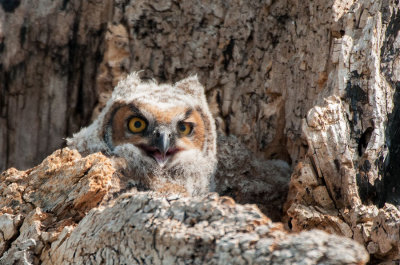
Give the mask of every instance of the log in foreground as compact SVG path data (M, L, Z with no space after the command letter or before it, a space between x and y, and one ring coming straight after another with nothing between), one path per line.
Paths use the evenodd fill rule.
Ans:
M117 172L113 166L113 161L98 153L83 157L76 151L65 148L56 151L36 167L25 171L10 169L0 175L0 264L242 264L246 263L255 264L365 264L368 260L368 254L362 246L351 240L316 230L294 234L286 233L281 223L274 223L253 205L238 205L230 197L220 197L215 193L211 193L204 197L185 197L181 195L166 195L151 191L141 192L134 190L124 191Z

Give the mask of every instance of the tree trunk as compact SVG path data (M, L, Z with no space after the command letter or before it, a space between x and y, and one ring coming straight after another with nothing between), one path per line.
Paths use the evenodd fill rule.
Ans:
M54 150L62 146L65 138L90 121L93 109L95 115L105 102L115 84L129 72L143 70L141 77L173 82L191 74L198 74L207 91L209 100L221 131L239 136L246 144L263 157L291 160L286 146L285 125L294 122L285 119L285 103L290 85L288 62L295 52L295 46L289 42L290 37L286 32L293 22L286 2L245 3L219 1L207 3L162 1L158 2L138 1L132 2L76 1L42 1L4 1L0 14L2 27L1 38L1 104L0 149L5 158L1 160L0 170L12 166L23 169L33 166ZM296 124L291 125L295 142L299 132L299 121L296 117ZM286 115L293 121L291 110ZM293 151L292 158L296 159L298 153Z
M319 97L315 99L315 105L302 121L302 137L309 148L306 155L295 167L292 177L288 200L285 207L287 225L295 231L316 228L353 238L366 246L372 257L372 261L400 261L399 247L400 213L398 206L400 202L399 161L400 150L398 136L399 121L398 92L400 77L399 61L400 57L399 34L400 16L398 3L393 1L360 1L355 3L337 20L338 32L332 32L332 36L327 64L326 78Z
M63 139L88 123L104 105L114 85L129 72L143 70L141 77L173 82L196 73L207 90L207 96L220 133L235 135L261 159L279 158L288 161L294 169L289 197L285 206L287 226L295 231L316 227L351 237L364 244L376 260L400 259L399 246L400 213L396 207L400 202L400 188L398 158L400 154L398 135L400 74L399 69L399 45L400 16L398 2L393 0L369 1L324 0L308 1L285 0L267 1L100 1L62 0L44 1L0 1L0 170L13 166L22 170L35 165L64 143Z

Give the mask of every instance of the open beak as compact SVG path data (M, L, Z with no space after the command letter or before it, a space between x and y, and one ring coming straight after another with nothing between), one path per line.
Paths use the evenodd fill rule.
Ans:
M179 149L175 147L171 147L170 133L162 132L160 133L156 133L154 136L153 144L150 146L141 146L141 148L145 150L148 155L153 158L158 163L160 167L164 167L165 165L172 156L179 151Z
M161 167L163 167L169 159L170 155L168 155L168 152L170 148L170 139L169 134L165 133L160 133L158 137L156 138L155 143L155 148L158 150L152 154L154 158Z

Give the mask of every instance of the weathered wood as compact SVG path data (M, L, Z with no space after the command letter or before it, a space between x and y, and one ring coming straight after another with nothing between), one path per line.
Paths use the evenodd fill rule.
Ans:
M327 78L320 95L324 96L315 100L316 104L302 121L302 136L309 149L304 159L296 167L292 177L288 200L285 207L287 226L296 231L315 228L351 237L365 245L372 256L372 261L400 261L398 237L400 226L400 214L398 207L400 201L398 121L399 113L398 103L399 65L399 5L394 1L358 1L338 20L339 34L333 34L328 58Z
M103 47L103 41L106 25L106 14L102 14L106 8L102 3L93 4L77 1L2 1L0 7L0 126L0 168L4 169L13 166L23 169L30 167L38 163L50 153L64 144L64 138L77 130L89 121L97 99L97 94L95 84L99 62Z
M2 26L1 43L1 109L2 117L0 129L2 158L0 170L13 166L23 169L35 165L53 150L63 145L63 139L88 123L95 105L99 103L96 112L102 105L117 81L127 73L136 70L144 70L141 77L173 82L191 74L198 74L205 86L221 131L232 133L238 136L252 149L265 158L282 158L289 161L284 132L285 128L285 101L288 85L284 82L287 78L289 69L284 69L288 55L286 27L294 21L287 15L286 4L278 2L248 3L217 1L210 2L148 1L119 2L67 1L15 1L13 8L0 8L0 17Z
M393 0L370 1L335 0L299 1L293 0L257 1L90 1L72 0L34 1L1 1L0 13L0 170L13 166L24 169L35 165L54 150L63 145L63 138L87 124L104 104L116 82L130 71L143 70L141 77L173 82L196 72L207 89L207 96L220 132L235 135L260 158L279 158L288 161L295 170L292 176L291 189L286 206L286 224L296 231L316 227L351 237L364 244L376 260L400 259L398 240L391 234L398 234L399 174L398 158L399 82L399 4Z
M349 239L327 234L321 231L313 231L296 234L289 234L285 232L281 223L274 223L267 217L263 215L255 205L238 205L230 197L220 197L214 193L195 198L178 195L165 196L158 192L139 192L133 189L123 191L123 179L116 177L117 171L112 160L99 153L81 157L77 151L66 148L56 151L35 168L25 171L10 169L0 175L0 264L181 264L346 264L365 264L368 260L368 254L362 246Z

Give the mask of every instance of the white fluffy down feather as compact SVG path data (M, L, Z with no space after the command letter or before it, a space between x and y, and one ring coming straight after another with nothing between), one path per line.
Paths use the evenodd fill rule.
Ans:
M196 76L188 77L173 85L163 84L159 85L154 81L142 82L137 73L132 73L117 85L106 105L97 118L90 126L83 128L71 138L67 138L67 145L84 154L101 152L113 158L124 158L126 168L122 169L125 175L130 178L135 185L157 190L157 185L168 182L184 187L189 194L196 195L205 193L213 189L213 177L216 166L216 135L215 124L206 101L203 88ZM202 149L185 150L176 154L172 163L165 167L160 167L152 158L148 156L139 148L132 144L111 145L104 139L112 137L113 131L109 125L111 113L116 104L129 104L133 102L151 105L166 111L170 108L180 106L201 110L202 117L207 125L204 132L205 142Z

